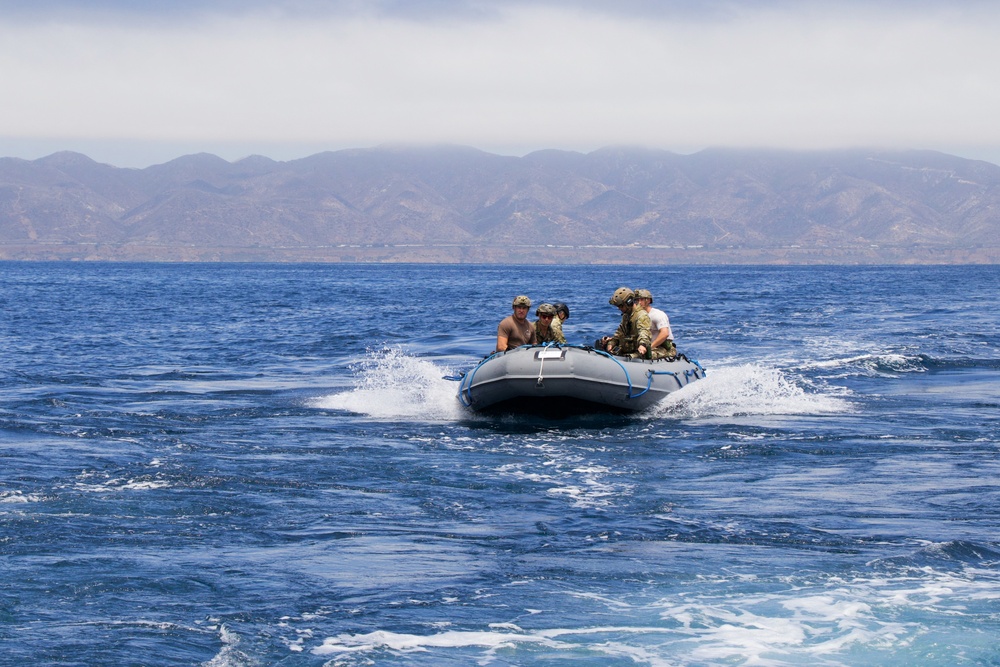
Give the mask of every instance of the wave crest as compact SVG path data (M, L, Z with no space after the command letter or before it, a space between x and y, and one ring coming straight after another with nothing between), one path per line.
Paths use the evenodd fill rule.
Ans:
M815 369L834 373L829 377L848 377L852 376L879 377L893 377L906 373L920 373L928 371L929 358L923 355L907 355L895 353L871 353L808 363L799 367L805 370Z

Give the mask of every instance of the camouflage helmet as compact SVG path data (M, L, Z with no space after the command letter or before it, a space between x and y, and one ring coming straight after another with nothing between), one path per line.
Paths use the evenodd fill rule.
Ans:
M634 293L635 299L648 299L652 304L653 297L650 291L646 289L637 289Z
M523 306L526 307L530 307L531 301L527 296L523 295L519 295L514 298L512 303L513 307Z
M613 294L609 301L610 304L617 307L630 306L634 303L634 294L632 290L627 287L619 287Z
M559 314L560 312L565 313L566 319L568 319L570 315L570 311L566 303L560 302L556 302L553 304L556 314Z
M552 316L554 317L557 313L556 308L552 305L545 303L539 305L535 313L536 316Z

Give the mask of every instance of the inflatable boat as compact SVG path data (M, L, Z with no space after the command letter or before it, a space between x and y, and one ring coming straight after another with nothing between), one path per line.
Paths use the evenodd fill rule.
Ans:
M705 376L705 371L697 361L688 360L683 354L673 360L646 360L615 356L595 348L552 343L517 347L513 350L490 355L460 378L459 399L463 405L476 411L501 412L529 412L545 414L563 414L584 413L596 410L625 413L641 411L690 383Z

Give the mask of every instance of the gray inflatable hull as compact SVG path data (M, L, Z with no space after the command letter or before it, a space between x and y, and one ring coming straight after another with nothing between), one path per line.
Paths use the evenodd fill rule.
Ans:
M630 360L587 347L556 345L521 346L511 351L491 355L462 377L458 396L465 406L478 411L529 411L544 412L551 409L585 412L596 408L618 412L633 412L645 409L693 381L705 377L705 371L697 361L691 361L682 356L672 361Z

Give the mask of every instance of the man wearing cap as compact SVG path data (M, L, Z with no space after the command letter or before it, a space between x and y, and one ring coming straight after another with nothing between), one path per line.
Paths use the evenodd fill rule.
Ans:
M513 314L501 321L498 327L497 336L496 352L501 352L513 349L520 345L536 343L535 327L527 318L531 303L527 296L520 295L515 297L512 304Z
M652 307L653 296L649 290L639 288L635 293L636 300L648 314L650 321L650 331L652 339L651 346L651 359L672 358L676 356L676 350L668 317L662 310Z
M561 329L557 329L554 325L555 320L558 319L555 307L549 304L540 304L535 313L538 319L534 324L537 343L547 343L551 342L566 343L565 337L563 335Z

